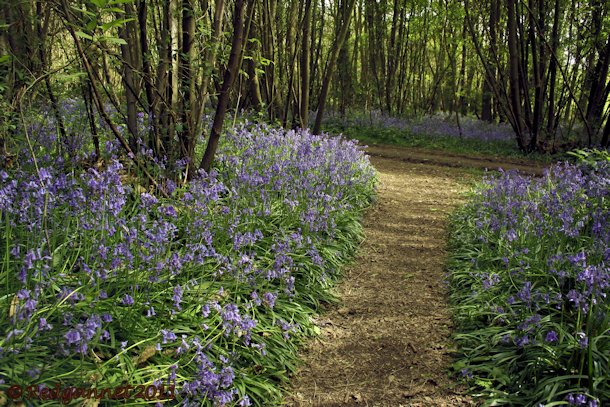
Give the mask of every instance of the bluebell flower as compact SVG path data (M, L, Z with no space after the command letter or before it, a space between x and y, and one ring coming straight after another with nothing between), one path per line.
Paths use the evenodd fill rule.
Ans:
M545 337L545 341L551 343L553 343L559 340L557 333L554 331L552 330L548 332L547 333Z
M46 318L42 317L39 319L39 323L38 328L40 331L48 330L52 330L53 326L47 322Z
M180 304L182 301L183 290L181 286L179 285L178 285L173 288L173 296L172 298L174 302L174 306L179 310L181 310L181 308Z
M587 335L583 332L578 332L576 336L577 336L578 342L580 347L582 348L586 348L588 345L589 344Z
M164 344L175 341L177 338L177 336L171 331L163 329L162 328L160 332L162 336L162 343Z
M123 298L122 299L122 303L125 305L130 306L134 304L134 299L129 294L125 294Z

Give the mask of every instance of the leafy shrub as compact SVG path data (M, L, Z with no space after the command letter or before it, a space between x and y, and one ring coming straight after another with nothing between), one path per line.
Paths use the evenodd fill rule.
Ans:
M358 145L340 138L246 125L230 130L219 153L217 168L179 189L167 179L168 200L131 187L127 182L132 175L119 156L107 156L105 166L84 170L48 153L36 171L28 158L10 171L0 170L1 250L0 351L0 389L6 392L10 385L74 386L88 389L112 388L122 384L174 386L175 393L158 393L154 399L173 405L172 394L186 405L268 405L280 396L280 386L297 364L296 348L303 337L316 331L309 318L321 301L333 299L327 289L338 276L339 267L354 251L361 236L359 217L372 198L376 174ZM129 399L130 404L151 402ZM48 401L39 404L56 405L58 401Z
M488 406L502 404L536 406L570 405L597 406L610 400L610 312L610 302L607 296L610 289L610 205L608 200L610 177L610 163L599 163L595 169L567 164L556 165L541 179L528 178L512 172L490 177L477 189L469 203L455 216L452 240L453 256L450 268L452 296L459 333L455 336L462 353L454 367L470 382L475 393L487 399Z
M610 154L607 150L591 149L577 149L565 153L570 157L574 158L577 162L589 166L587 167L595 168L601 163L606 163L610 161Z

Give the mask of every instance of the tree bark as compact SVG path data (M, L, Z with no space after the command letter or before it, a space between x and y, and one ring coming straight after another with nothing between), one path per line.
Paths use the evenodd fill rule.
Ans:
M182 0L182 39L179 69L179 84L181 91L180 114L180 118L182 126L178 132L178 138L181 144L181 156L189 161L188 170L189 174L195 170L194 154L197 132L196 134L197 124L199 119L193 115L193 112L197 112L194 73L192 68L195 57L193 44L195 35L195 19L193 5L191 0Z
M509 59L510 104L512 117L511 123L516 135L519 148L524 152L527 148L527 143L524 139L521 111L521 103L519 79L520 78L519 67L520 57L517 40L517 28L515 4L515 0L507 0L508 16L508 37Z
M129 134L129 144L132 151L137 152L137 138L138 134L137 121L137 103L136 86L134 74L134 53L137 52L136 39L131 36L131 32L126 25L119 26L119 37L125 42L120 45L122 62L122 69L121 74L124 87L126 103L127 119L126 123ZM129 17L129 5L125 4L125 13Z
M202 115L204 106L209 97L208 88L210 84L212 73L217 64L217 54L222 38L224 18L223 16L225 8L225 0L217 0L215 3L213 28L212 37L212 46L206 48L203 59L207 65L204 70L203 76L197 94L201 101L197 107L198 109L196 113L197 117L201 117Z
M300 125L303 129L308 127L309 115L309 100L310 96L309 92L310 82L310 36L311 18L312 14L311 10L312 6L312 0L306 0L304 11L303 22L302 43L300 63L301 89L300 107L299 111Z
M490 55L494 55L496 52L497 37L496 33L499 16L499 7L500 3L499 0L492 0L490 3L489 28L490 36L489 51ZM492 99L493 91L488 80L483 81L482 98L482 108L481 119L490 123L493 120L492 111L493 100ZM496 72L496 68L491 66L491 75L495 81Z
M336 41L333 46L327 65L324 76L319 98L318 107L313 133L318 135L320 132L322 119L324 112L326 100L333 72L335 67L339 52L346 38L349 27L350 20L352 15L356 0L350 0L345 15L341 22L342 26L341 27Z
M139 167L151 184L155 186L164 197L169 197L164 189L160 187L152 175L148 171L145 166L138 158L130 147L128 142L124 138L106 111L100 94L97 85L97 80L90 63L85 53L78 37L75 32L73 19L70 13L70 8L66 0L62 0L61 5L64 18L66 22L66 26L74 42L78 55L82 62L90 82L94 102L98 111L106 123L110 128L113 134L127 153L130 159Z
M556 129L555 106L555 94L557 78L557 62L555 58L551 57L549 64L549 89L547 119L547 134L554 134ZM560 0L555 0L552 32L551 33L551 51L550 49L551 56L556 55L559 44L559 24L560 4Z
M241 52L243 45L245 10L244 3L256 0L236 0L233 22L234 29L231 50L228 65L224 74L222 87L220 93L210 136L202 159L199 167L208 174L211 168L220 137L229 100L229 93L237 75L241 58Z

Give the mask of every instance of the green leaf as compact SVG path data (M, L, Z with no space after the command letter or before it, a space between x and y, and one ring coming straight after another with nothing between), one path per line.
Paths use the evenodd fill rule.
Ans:
M128 22L133 21L134 21L134 18L130 18L126 19L120 19L116 20L103 24L102 25L102 29L104 32L112 28L117 27L123 25Z
M107 5L107 1L105 0L90 0L92 4L99 8L102 8L106 6Z
M88 31L92 31L97 28L97 19L91 19L85 26L85 27Z
M93 41L93 37L90 35L84 32L80 31L76 31L76 36L78 36L78 37Z
M116 37L107 36L103 36L99 38L100 42L102 41L107 43L112 44L126 45L127 43L126 41L120 38Z
M262 57L261 57L259 61L261 65L266 66L272 64L273 62L272 60Z

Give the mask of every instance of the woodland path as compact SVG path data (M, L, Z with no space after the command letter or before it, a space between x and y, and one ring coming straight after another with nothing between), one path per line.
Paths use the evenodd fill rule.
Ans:
M424 150L373 145L367 151L380 177L377 203L364 215L365 239L354 262L345 268L345 277L337 289L342 304L330 307L317 321L322 333L303 352L304 365L292 381L292 393L285 403L292 406L408 406L435 407L476 405L447 374L454 348L450 339L452 323L447 297L445 270L448 215L464 198L462 194L477 177L469 168L518 168L524 172L541 173L541 167L522 160L497 160L493 158L438 154Z

